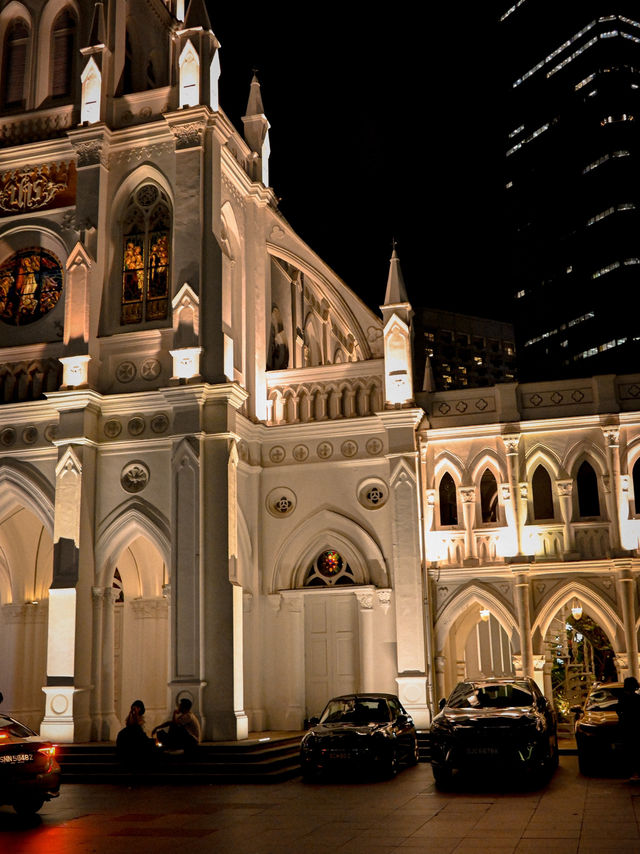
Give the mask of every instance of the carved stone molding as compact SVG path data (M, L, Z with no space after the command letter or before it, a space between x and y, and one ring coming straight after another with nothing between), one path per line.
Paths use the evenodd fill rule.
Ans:
M602 427L602 431L605 438L609 447L615 447L619 445L620 428L617 426L606 426Z
M373 609L374 601L374 596L373 591L367 590L365 591L356 591L355 593L359 606L360 610L364 611L368 611Z
M267 594L267 601L271 609L274 614L278 614L281 609L283 598L280 593L273 594Z
M508 435L503 435L502 437L506 450L507 454L513 454L517 453L519 443L520 439L520 435L514 434L510 434Z
M176 150L182 150L196 147L201 145L204 129L204 124L200 122L191 122L181 125L175 125L171 126L171 130L174 135Z
M475 501L476 497L476 489L475 485L470 487L460 487L458 491L461 499L463 503L471 503Z
M163 596L158 598L140 599L135 599L131 601L131 609L136 619L144 619L160 617L166 617L168 612L168 602Z
M384 614L388 613L391 603L391 589L378 589L377 592L377 596L380 607Z
M558 490L558 494L562 497L571 497L573 490L573 480L557 480L556 485Z
M103 139L95 139L76 144L77 160L78 167L84 167L96 165L102 162L103 165L108 165L102 159Z

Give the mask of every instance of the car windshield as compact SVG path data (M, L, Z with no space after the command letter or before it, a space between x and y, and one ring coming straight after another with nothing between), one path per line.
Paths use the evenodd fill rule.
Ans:
M458 685L448 700L447 704L450 708L459 709L471 708L475 709L494 708L505 708L529 706L534 705L534 698L528 683L519 681L498 684L486 683L462 683Z
M0 744L2 743L1 738L3 735L24 738L36 735L36 733L32 731L25 726L6 716L0 714Z
M601 686L592 690L587 699L585 706L585 711L617 711L618 703L623 691L622 687Z
M334 699L328 703L320 719L320 724L337 723L350 723L359 725L388 722L391 718L388 704L384 698L351 698Z

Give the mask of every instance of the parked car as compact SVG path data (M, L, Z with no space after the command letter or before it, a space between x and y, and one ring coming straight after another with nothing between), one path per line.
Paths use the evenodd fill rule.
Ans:
M0 714L0 804L11 804L17 813L24 814L35 813L43 806L44 802L58 796L60 787L60 767L55 758L55 747L51 742L41 738L29 728L4 714Z
M441 701L442 707L440 713L434 717L431 728L431 762L436 785L445 786L450 782L455 771L516 769L536 776L554 772L558 763L557 718L553 706L544 696L534 681L529 678L471 680L459 683L446 701Z
M580 772L588 776L598 770L620 770L625 764L623 739L617 710L620 697L623 691L623 682L601 683L596 682L591 687L583 706L575 706L570 710L576 714L575 733Z
M412 719L403 708L397 696L383 693L362 693L340 696L330 700L319 718L312 718L310 722L311 728L302 739L300 758L303 777L308 778L318 773L336 769L375 772L395 776L402 762L413 765L417 763L419 757L416 730Z

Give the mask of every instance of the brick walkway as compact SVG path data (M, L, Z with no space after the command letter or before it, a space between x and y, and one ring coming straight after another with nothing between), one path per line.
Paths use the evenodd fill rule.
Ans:
M606 854L640 851L640 787L618 779L587 779L578 774L576 756L563 756L557 774L546 788L534 791L483 790L482 785L458 785L452 792L436 792L428 763L404 770L392 781L303 784L299 779L275 785L154 786L129 788L108 785L67 785L59 800L43 807L41 818L25 826L8 807L0 807L0 850L17 854L119 854L126 850L137 854L174 852L232 854L386 854L390 852L419 851L428 854L522 854L541 851L547 854Z

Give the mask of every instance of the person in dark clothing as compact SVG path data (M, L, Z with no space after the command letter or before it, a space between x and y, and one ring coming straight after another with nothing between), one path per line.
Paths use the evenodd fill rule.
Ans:
M181 752L190 753L194 751L200 740L201 734L199 721L192 711L192 702L187 698L180 699L171 719L155 727L152 734L156 734L157 741L160 746L164 747L167 752Z
M125 726L117 735L116 746L117 755L121 762L132 764L149 759L152 753L154 742L146 735L144 718L145 708L143 700L135 700L132 704L126 719Z
M623 741L625 746L625 750L631 773L630 781L640 781L640 694L637 693L640 686L636 678L632 676L624 679L623 691L618 704L618 713Z

